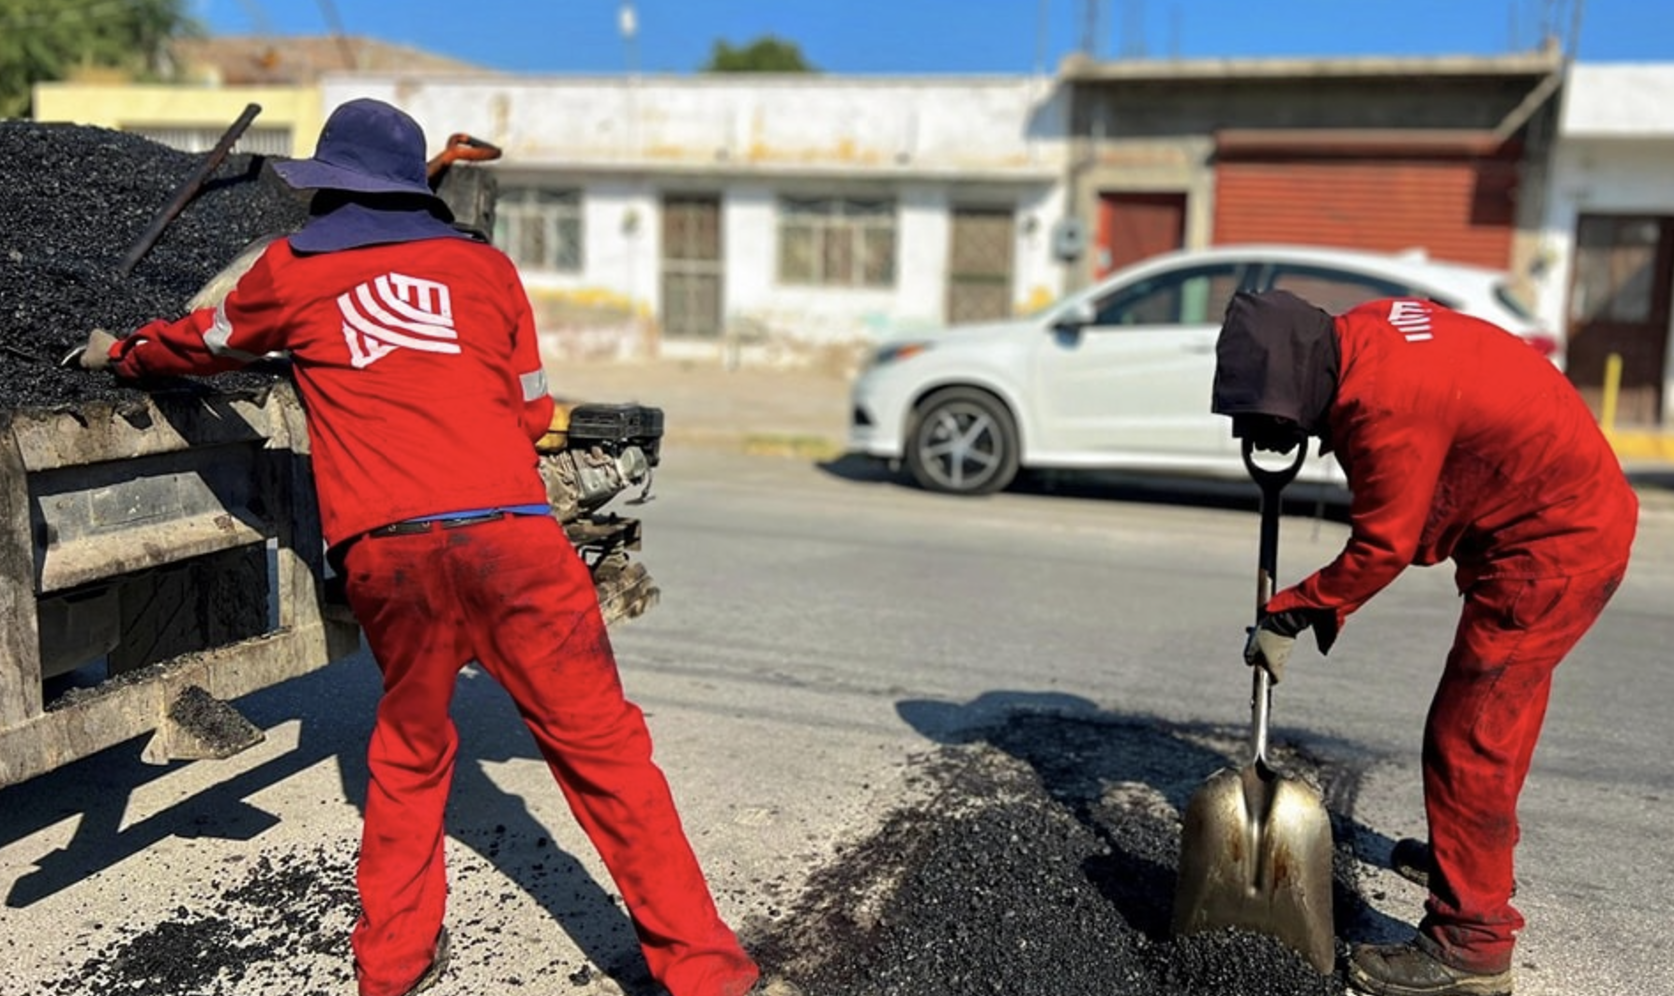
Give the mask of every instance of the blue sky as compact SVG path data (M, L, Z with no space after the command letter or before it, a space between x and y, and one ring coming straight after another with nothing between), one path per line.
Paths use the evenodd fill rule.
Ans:
M631 48L618 29L623 0L230 0L193 0L192 9L214 34L328 35L333 29L403 43L500 70L565 74L619 73L634 65L646 72L689 73L704 62L717 38L739 45L769 33L795 42L819 69L846 74L1029 73L1042 63L1049 72L1087 37L1087 0L632 0L638 32ZM1302 56L1498 54L1533 47L1546 23L1568 36L1580 9L1578 58L1588 61L1674 61L1674 2L1655 0L1102 0L1095 39L1103 58L1130 56L1201 58Z

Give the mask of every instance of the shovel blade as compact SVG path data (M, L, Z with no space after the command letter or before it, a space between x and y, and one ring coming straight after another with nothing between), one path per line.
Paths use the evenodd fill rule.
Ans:
M1224 768L1210 776L1191 799L1185 812L1173 924L1176 936L1229 927L1269 934L1296 950L1322 974L1333 971L1335 956L1332 899L1332 837L1328 816L1318 794L1306 784L1280 775L1258 762L1238 769Z

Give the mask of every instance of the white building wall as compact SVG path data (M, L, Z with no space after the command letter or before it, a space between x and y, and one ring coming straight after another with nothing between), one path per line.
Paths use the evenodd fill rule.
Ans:
M1049 232L1064 210L1065 100L1044 79L872 79L828 77L537 78L425 79L341 75L322 82L324 111L354 97L371 96L396 104L418 119L435 147L444 135L464 131L502 147L502 182L581 187L584 207L584 265L581 274L524 273L532 295L609 304L599 321L573 320L564 308L552 309L569 349L630 354L658 348L652 328L660 311L659 204L664 191L703 191L721 196L726 333L744 342L787 342L815 347L865 343L899 331L938 325L944 317L952 207L968 203L1011 206L1018 218L1012 301L1017 309L1033 308L1064 290L1067 269L1052 253ZM776 276L779 196L889 196L897 201L897 280L889 289L781 285Z
M1567 313L1574 261L1574 235L1581 214L1674 214L1674 80L1674 64L1601 64L1572 66L1565 84L1558 136L1553 153L1542 233L1541 272L1535 283L1538 313L1551 327L1567 332ZM1671 326L1664 393L1664 422L1674 424L1674 330Z

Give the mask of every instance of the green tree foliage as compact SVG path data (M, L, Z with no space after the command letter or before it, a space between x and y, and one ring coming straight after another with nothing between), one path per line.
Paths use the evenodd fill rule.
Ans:
M33 83L63 79L78 67L112 67L131 73L137 79L156 79L167 75L166 45L171 38L201 34L201 28L188 14L189 0L0 0L0 117L16 117L28 111Z
M735 47L721 39L714 43L709 61L698 71L714 73L768 72L773 73L810 73L819 71L805 59L797 44L772 36L764 36L741 47Z

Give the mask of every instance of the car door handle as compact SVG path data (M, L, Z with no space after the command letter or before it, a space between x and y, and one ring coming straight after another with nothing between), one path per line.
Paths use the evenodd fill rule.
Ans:
M1184 346L1184 351L1191 354L1201 355L1212 354L1215 350L1215 343L1190 343Z

